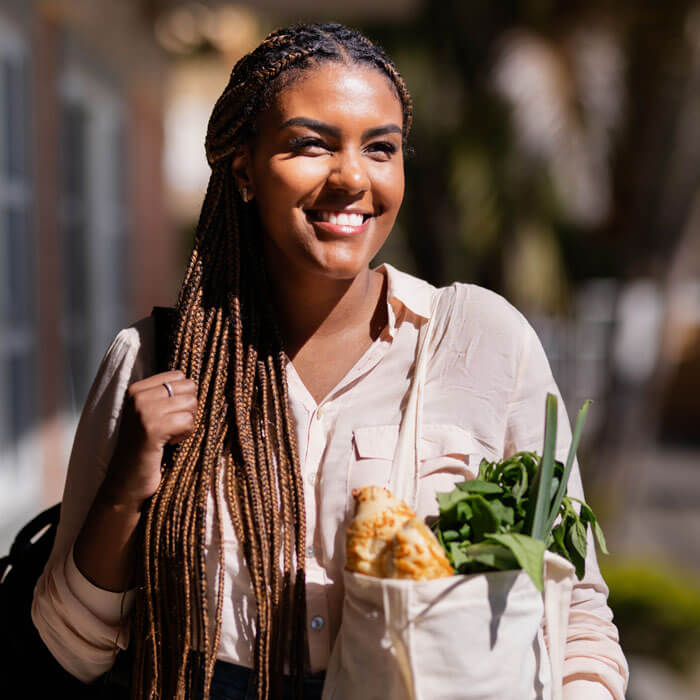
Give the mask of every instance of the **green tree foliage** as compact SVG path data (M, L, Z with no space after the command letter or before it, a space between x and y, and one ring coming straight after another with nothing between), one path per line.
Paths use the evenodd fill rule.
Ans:
M609 603L614 613L614 621L618 627L622 646L626 653L647 656L663 661L679 671L688 672L695 667L700 651L700 580L686 572L677 571L665 563L649 561L627 562L607 562L601 568L610 589Z
M693 75L699 21L690 0L673 0L669 3L599 1L561 4L543 0L517 0L495 3L484 0L429 0L420 14L403 25L366 27L394 56L416 99L416 116L412 142L415 152L407 164L407 192L400 222L418 274L438 284L458 279L474 281L508 294L517 304L565 313L568 292L579 280L599 276L623 278L631 274L662 275L659 263L670 256L689 212L700 175L700 148L669 148L682 139L682 117L693 96L687 87ZM510 103L498 89L496 73L508 46L518 46L536 74L530 107ZM542 94L560 107L568 125L562 130L553 122L551 143L523 149L522 115L536 122ZM518 73L511 78L525 90L528 78ZM680 187L671 194L665 184L672 175ZM542 103L543 120L554 111ZM551 90L538 93L537 83Z

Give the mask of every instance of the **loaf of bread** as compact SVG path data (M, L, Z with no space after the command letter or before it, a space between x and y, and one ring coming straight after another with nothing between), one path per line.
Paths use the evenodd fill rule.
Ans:
M370 486L355 490L356 514L347 531L347 570L381 578L397 578L417 580L428 580L452 575L453 571L439 543L432 532L405 503L397 499L386 489L376 486Z
M389 578L420 580L429 580L451 576L454 572L440 544L433 533L422 520L416 517L406 522L403 526L395 535L384 555L383 562L384 577Z
M354 491L356 509L355 516L347 530L347 558L346 569L375 577L383 577L383 557L388 546L399 529L408 521L415 516L414 512L385 489L377 486L368 486Z

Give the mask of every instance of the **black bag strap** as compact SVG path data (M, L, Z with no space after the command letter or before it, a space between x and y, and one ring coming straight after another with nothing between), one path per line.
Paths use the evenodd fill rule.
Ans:
M163 307L158 306L153 307L151 315L154 319L155 331L155 371L160 372L167 371L171 347L172 333L174 328L175 318L175 309L172 307Z
M41 512L21 529L16 536L7 555L0 558L0 582L4 582L5 576L13 567L17 567L25 556L30 555L30 548L37 545L38 540L42 540L48 552L51 549L60 515L60 502Z
M10 549L9 556L12 561L16 561L34 542L36 537L47 527L55 527L59 521L61 504L58 503L53 506L45 510L40 513L22 528L16 536Z

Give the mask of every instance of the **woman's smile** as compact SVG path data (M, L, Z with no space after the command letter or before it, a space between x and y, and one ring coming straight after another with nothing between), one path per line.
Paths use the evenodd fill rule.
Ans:
M332 235L343 236L350 236L362 234L367 230L372 214L354 209L349 209L345 210L306 210L307 217L313 225L323 233Z

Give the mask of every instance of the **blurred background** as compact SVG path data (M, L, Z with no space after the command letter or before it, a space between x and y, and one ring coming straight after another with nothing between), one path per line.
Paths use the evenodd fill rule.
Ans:
M18 528L40 509L59 500L75 424L99 361L117 330L175 298L208 177L203 145L207 119L235 61L275 26L301 20L338 20L358 27L388 49L413 92L416 110L405 201L397 228L378 258L439 284L468 280L498 291L524 312L541 336L571 416L586 397L594 399L579 456L588 497L598 513L614 555L601 561L632 672L629 699L694 698L700 694L700 171L700 3L689 0L592 0L555 3L551 0L382 0L262 0L236 3L153 0L0 0L0 552L6 552Z

